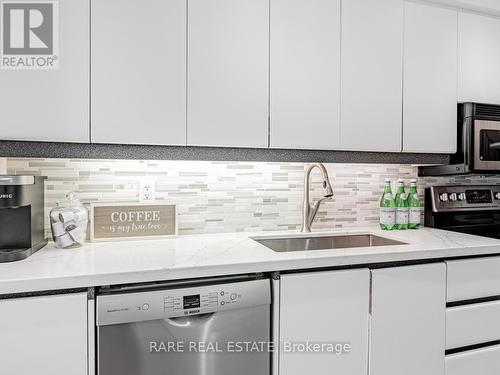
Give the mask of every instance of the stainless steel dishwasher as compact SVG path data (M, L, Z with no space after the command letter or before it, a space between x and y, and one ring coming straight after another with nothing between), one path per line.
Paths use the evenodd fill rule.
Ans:
M271 292L269 279L213 279L203 281L110 288L100 291L97 297L98 375L270 375L270 354L267 344L270 339L271 326L270 317Z

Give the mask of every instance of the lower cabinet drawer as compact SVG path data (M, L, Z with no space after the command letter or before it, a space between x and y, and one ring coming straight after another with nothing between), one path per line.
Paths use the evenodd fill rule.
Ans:
M445 375L496 375L500 374L500 345L464 352L454 354L446 356L445 363Z
M447 261L447 302L452 302L478 298L485 297L496 296L500 295L500 257L489 257L463 260Z
M500 340L500 301L488 302L448 308L446 311L446 349L452 349L477 344Z

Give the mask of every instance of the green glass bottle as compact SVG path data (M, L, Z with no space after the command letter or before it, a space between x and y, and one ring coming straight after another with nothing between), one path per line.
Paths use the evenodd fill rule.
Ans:
M405 192L404 185L404 181L400 179L398 182L396 194L395 198L396 212L396 229L403 230L408 229L409 215L409 210L407 200L407 196Z
M421 221L421 206L420 201L417 190L417 181L412 179L410 187L410 192L408 197L409 217L409 222L408 229L418 229L420 225Z
M386 178L384 191L380 203L380 226L382 230L393 230L395 226L396 212L396 208L393 194L391 188L391 181Z

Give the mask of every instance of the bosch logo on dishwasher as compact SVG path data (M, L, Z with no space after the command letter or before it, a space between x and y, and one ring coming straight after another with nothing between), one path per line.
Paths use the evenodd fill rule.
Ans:
M58 37L58 2L54 1L33 2L23 1L0 1L0 21L1 25L0 50L0 68L5 69L58 69L59 42Z

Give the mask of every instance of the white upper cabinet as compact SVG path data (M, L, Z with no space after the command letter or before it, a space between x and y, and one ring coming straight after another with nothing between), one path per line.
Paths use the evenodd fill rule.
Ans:
M268 100L269 78L269 0L188 0L188 100L187 141L189 145L247 147L268 147Z
M368 269L347 270L291 274L281 276L280 287L280 348L279 371L280 375L302 375L306 374L323 375L367 375L368 356L369 284L370 273ZM335 354L324 351L320 353L302 353L285 350L285 344L306 342L317 343L348 343L351 349L350 353Z
M334 149L339 147L340 115L340 0L271 0L271 84L270 117L271 147L282 148Z
M457 11L433 6L410 2L405 2L404 60L403 129L403 151L410 152L431 152L452 153L456 152L457 120Z
M459 29L459 101L464 102L476 102L492 104L500 104L500 19L481 15L465 13L459 13Z
M31 31L30 45L16 43L15 34L21 42L24 31L22 21L17 24L18 28L10 41L19 48L25 49L43 45L44 49L52 42L54 47L58 45L58 50L52 51L59 64L56 69L0 69L0 139L5 140L49 141L58 142L89 142L89 25L90 21L89 8L89 0L66 0L55 2L51 11L42 14L42 22L47 22L51 13L55 27L51 40L41 40ZM15 10L8 13L13 17L23 11ZM31 13L24 11L25 19ZM21 4L27 1L13 1ZM0 27L4 23L0 21ZM27 2L32 4L37 2Z
M186 0L99 0L92 3L92 143L157 144L186 145Z
M344 0L342 7L342 59L341 122L341 148L349 150L376 151L401 151L402 112L402 67L403 45L403 0Z
M442 263L382 269L372 270L372 305L369 375L444 375L445 359L445 350L446 282L446 265Z

